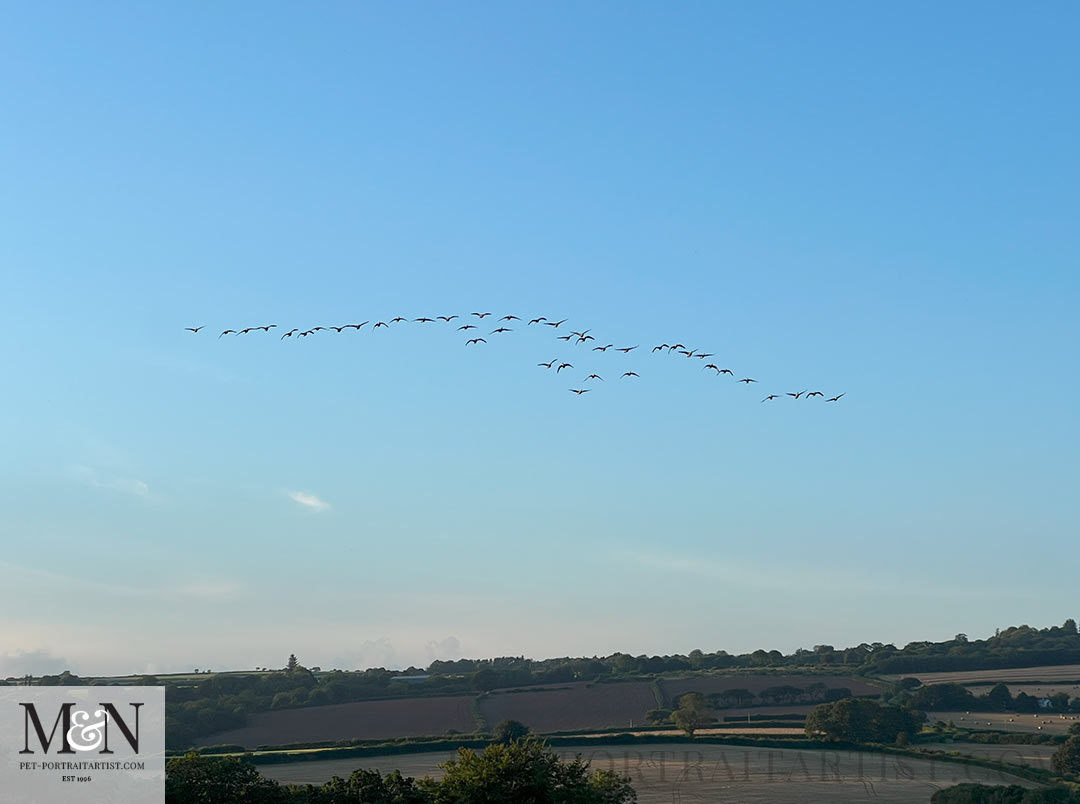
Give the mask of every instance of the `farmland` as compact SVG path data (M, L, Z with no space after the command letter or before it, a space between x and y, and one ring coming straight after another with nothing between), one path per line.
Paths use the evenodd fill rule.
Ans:
M476 725L471 708L473 695L367 701L318 707L290 709L253 714L245 727L208 736L199 741L200 746L232 742L248 748L266 745L351 739L383 739L420 735L442 735L452 731L467 733L474 731Z
M358 739L440 736L449 732L472 733L485 724L490 727L506 719L518 720L539 734L645 725L647 712L660 707L651 682L643 680L614 683L574 683L507 690L498 690L478 696L466 695L388 699L278 710L252 714L245 726L204 736L197 741L197 745L238 744L248 748L266 745ZM816 682L831 688L846 687L858 695L875 695L880 691L863 681L851 677L778 674L749 674L661 679L662 695L669 701L687 691L698 691L707 695L738 687L756 694L771 687L787 684L802 689ZM793 714L798 720L812 708L813 703L802 701L769 706L716 708L713 713L717 718L734 717L754 719L764 715Z
M673 801L737 801L749 804L800 804L807 801L852 802L872 799L888 804L928 802L935 789L968 780L988 784L1015 783L1030 787L1034 784L979 766L861 752L755 748L687 743L665 743L603 747L584 745L556 749L565 758L580 752L598 770L611 770L631 777L640 804L669 804ZM345 777L356 768L371 768L386 772L399 768L405 776L440 776L439 764L455 757L455 752L444 752L262 766L259 771L269 778L288 783L321 783L336 775Z
M928 722L933 723L937 721L952 721L958 728L1015 732L1045 733L1052 735L1063 735L1069 727L1080 720L1080 716L1072 714L1060 715L1047 713L1031 714L950 711L927 712Z
M520 692L496 692L482 697L479 704L480 711L486 721L492 725L506 719L518 720L539 733L624 726L644 723L646 712L659 706L648 682L625 682L623 683L576 685L563 688Z
M895 680L904 677L914 677L924 684L954 683L959 684L992 684L998 682L1017 682L1030 681L1053 682L1071 682L1080 681L1080 664L1001 669L901 674L886 677Z

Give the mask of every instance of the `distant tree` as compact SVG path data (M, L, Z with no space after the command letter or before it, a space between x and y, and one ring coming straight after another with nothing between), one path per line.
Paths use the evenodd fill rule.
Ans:
M678 707L672 714L672 719L676 726L686 732L689 737L693 737L695 731L708 724L712 719L709 714L706 699L700 692L688 692L678 698Z
M499 682L498 673L493 669L489 667L484 667L474 672L472 677L473 688L482 691L489 691L497 687Z
M916 708L924 710L942 710L971 709L976 702L974 695L965 687L959 684L946 683L924 686L912 693L911 705Z
M850 698L818 705L806 716L805 729L808 736L822 736L832 740L860 743L895 743L901 733L913 734L918 732L926 715L899 707L885 706L868 699Z
M850 689L846 687L837 687L833 688L829 688L825 693L824 697L825 701L835 701L852 697L852 693Z
M726 706L746 706L752 703L756 696L749 690L745 688L730 688L719 693L719 700Z
M968 643L968 636L964 633L959 633L954 636L954 641L962 643Z
M1054 753L1051 757L1051 766L1055 773L1062 775L1075 776L1080 775L1080 736L1070 736Z
M1007 685L1003 683L997 683L986 695L986 701L993 710L998 711L1005 711L1012 707L1013 701L1010 691Z
M505 719L496 725L492 733L493 740L498 743L506 744L529 737L533 732L524 724L519 721L511 719Z
M297 658L294 654L290 654L285 668L287 672L295 672L299 668L299 664Z
M807 686L805 691L808 697L812 700L822 700L828 688L826 684L822 682L813 682Z

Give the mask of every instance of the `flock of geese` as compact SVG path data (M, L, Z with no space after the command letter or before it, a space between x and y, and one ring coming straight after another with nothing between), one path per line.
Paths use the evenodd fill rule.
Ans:
M464 342L467 347L488 343L482 332L476 335L471 331L480 329L491 312L474 312L465 317L458 315L423 317L409 319L399 316L383 321L366 321L335 326L316 326L309 329L292 328L281 335L279 340L307 338L320 332L335 332L340 335L346 329L360 330L370 324L373 330L404 323L417 323L424 325L439 322L450 324L459 319L465 322L455 326L455 331L465 333L468 337ZM692 349L681 343L662 343L651 348L651 352L707 360L715 354ZM766 395L761 403L789 397L795 400L820 398L829 403L838 402L845 394L828 397L822 391L806 389L802 391ZM580 347L597 340L589 328L556 336L557 340L573 343ZM702 370L712 370L718 378L725 375L747 387L759 381L749 376L736 380L734 372L728 368L721 368L715 361L702 365ZM498 325L486 334L491 337L513 332L514 328L503 324L515 324L524 320L516 315L505 315L493 322ZM260 331L267 334L279 325L270 324L221 331L218 340L227 335L239 337ZM597 344L589 351L605 353L610 350L628 355L640 346L617 346L613 343ZM575 368L572 363L555 358L536 365L559 374L565 369ZM568 319L550 320L545 317L529 319L525 326L547 326L557 331ZM633 370L623 372L618 379L631 380L641 376ZM600 374L592 373L585 377L582 383L605 380ZM567 389L579 397L593 389L585 387ZM202 325L197 327L186 327L185 331L197 334L206 327Z

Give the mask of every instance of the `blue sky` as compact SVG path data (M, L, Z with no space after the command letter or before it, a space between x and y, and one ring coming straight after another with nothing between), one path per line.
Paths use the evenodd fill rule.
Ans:
M1077 450L1078 128L1074 5L788 3L367 5L62 4L8 7L0 34L0 310L6 327L0 348L0 674L69 668L86 673L282 665L289 652L322 667L420 664L457 655L655 653L941 638L1024 622L1044 626L1074 615ZM217 338L218 331L262 324L299 327L480 311L559 319L637 352L599 354L555 340L551 328L521 326L468 350L453 326L411 324L282 342L278 334ZM747 389L683 357L650 354L652 345L678 340L761 382ZM759 398L805 388L846 394L838 404ZM606 379L581 399L566 392L594 370ZM534 364L555 358L576 364L557 378Z

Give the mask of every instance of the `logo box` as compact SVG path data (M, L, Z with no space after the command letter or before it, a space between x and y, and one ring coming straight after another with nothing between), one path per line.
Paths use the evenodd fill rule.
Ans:
M101 804L164 804L165 781L164 688L152 686L14 687L0 687L0 799L6 804Z

